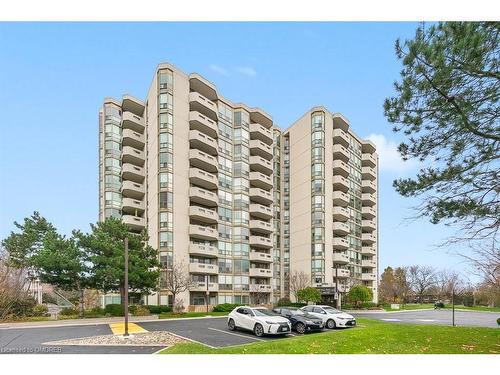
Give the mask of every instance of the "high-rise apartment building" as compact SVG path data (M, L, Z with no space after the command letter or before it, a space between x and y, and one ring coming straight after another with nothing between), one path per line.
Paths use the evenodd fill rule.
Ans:
M145 102L125 94L121 101L106 98L99 113L100 166L99 171L99 220L112 216L121 218L135 233L147 228L151 245L159 250L162 271L157 294L143 297L148 305L173 303L162 286L168 270L177 265L183 265L194 285L179 297L191 310L221 303L268 304L290 294L289 277L296 270L308 274L315 286L321 287L326 301L333 297L332 291L336 286L341 293L355 280L376 289L377 276L377 219L376 200L377 157L372 143L360 140L350 131L347 121L340 115L333 115L323 108L314 108L283 133L274 123L271 116L260 109L233 103L221 95L213 84L197 74L186 74L170 64L159 64Z

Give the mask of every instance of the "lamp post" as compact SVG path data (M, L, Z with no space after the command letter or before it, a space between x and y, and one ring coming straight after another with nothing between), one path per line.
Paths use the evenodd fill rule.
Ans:
M452 326L455 327L455 311L454 294L454 288L452 288Z
M125 237L124 242L124 258L125 262L124 269L124 308L125 322L125 326L124 337L128 337L129 336L128 329L128 288L129 290L128 283L128 237Z
M206 311L208 314L209 310L209 275L206 275Z

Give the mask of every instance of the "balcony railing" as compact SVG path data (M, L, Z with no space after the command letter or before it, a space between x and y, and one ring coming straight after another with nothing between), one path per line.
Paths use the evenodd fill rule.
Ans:
M251 155L257 155L262 157L270 161L273 157L273 152L271 146L270 146L259 140L250 140L249 144L250 150Z
M189 152L190 165L203 170L214 173L218 171L218 162L217 158L197 149L190 149Z
M249 254L249 260L254 262L271 263L273 262L273 259L271 254L260 252L255 251L251 251Z
M269 145L273 144L273 138L272 131L257 123L251 123L249 127L250 131L250 135L251 139L257 139Z
M257 155L254 155L249 157L250 170L255 171L256 171L269 175L273 173L273 167L271 162L262 157Z
M214 264L202 263L189 263L189 271L190 273L201 274L217 274L219 273L218 266Z
M347 164L340 160L334 160L332 166L334 175L340 175L344 177L348 177L349 175L349 167Z
M197 243L191 242L189 245L189 254L197 256L207 257L214 258L218 257L218 249L216 246L212 246L204 244Z
M349 212L346 208L342 207L333 207L333 211L332 209L333 215L333 219L336 220L345 222L350 218Z
M218 154L217 141L213 138L205 134L198 130L189 130L189 142L191 148L196 148L208 154L213 156Z
M189 236L194 239L198 239L208 241L213 241L217 240L218 236L218 232L217 230L210 227L199 225L194 224L190 224L189 227Z
M213 138L218 138L218 129L217 122L197 111L191 111L189 114L189 119L190 129L199 131Z
M252 232L268 234L273 232L273 228L272 224L261 220L250 220L250 229Z
M216 189L218 186L218 181L216 175L210 173L197 168L191 167L189 171L189 178L190 182L203 188L208 189Z
M249 276L252 277L272 278L273 274L273 273L272 269L258 268L250 268L249 271Z
M215 121L219 120L218 119L218 112L216 104L197 92L190 92L189 97L190 111L196 111L206 116Z
M271 192L264 190L260 188L250 188L249 191L250 199L255 202L266 205L272 204L273 202L273 197Z
M254 235L251 235L249 239L250 246L253 247L264 248L268 249L273 247L273 243L272 239L266 237Z

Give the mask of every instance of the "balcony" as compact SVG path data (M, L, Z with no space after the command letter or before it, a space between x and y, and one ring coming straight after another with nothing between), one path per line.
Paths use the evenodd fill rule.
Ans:
M362 179L374 181L376 178L376 173L374 169L370 167L362 167Z
M258 188L250 188L249 191L250 199L255 202L266 205L269 205L273 203L273 197L271 192Z
M341 191L345 193L349 190L349 181L345 178L339 175L334 175L333 178L333 190Z
M216 104L197 92L189 92L189 103L190 111L196 111L206 116L214 121L218 121L218 110Z
M269 249L273 247L273 243L272 239L266 237L254 235L250 235L249 239L249 243L251 247Z
M197 130L213 138L217 138L218 134L218 129L217 122L211 119L197 111L191 111L189 114L189 122L191 130Z
M143 184L136 183L131 181L124 181L122 182L121 191L122 193L124 198L126 197L138 200L142 200L145 194L145 189Z
M208 285L208 289L207 287L207 283L205 282L194 282L192 286L188 289L191 291L196 292L207 292L205 291L212 292L218 292L219 288L218 283L214 282L209 282Z
M273 212L271 208L269 207L264 206L260 204L250 204L249 209L250 215L254 217L266 220L273 218Z
M123 129L122 134L122 146L128 146L141 150L143 150L145 143L145 135L142 133L137 132L130 129Z
M375 243L376 241L376 236L371 233L362 233L362 243L371 244Z
M210 172L215 173L218 171L218 162L217 158L197 149L189 149L189 155L190 165L197 168Z
M342 235L346 235L350 233L350 229L349 225L342 222L333 222L333 233L335 234Z
M349 278L350 276L350 270L341 268L335 268L337 269L333 269L333 277L336 278L340 279L343 278Z
M260 172L264 174L269 175L273 173L273 167L271 162L265 159L260 156L255 155L249 157L250 170Z
M362 192L365 193L375 193L376 191L376 183L372 181L368 180L362 180Z
M366 206L374 206L376 203L376 194L364 193L362 195L362 204Z
M272 131L257 123L251 123L249 127L251 140L252 139L256 139L261 141L267 144L268 145L272 145L273 141L273 138Z
M371 246L362 246L361 250L361 254L364 255L375 256L376 254L376 249L375 247L370 245Z
M336 206L339 206L344 207L348 206L349 200L349 199L348 195L340 191L334 191L332 195L333 204Z
M334 252L332 256L332 260L334 264L348 264L349 262L349 256L344 252Z
M121 174L122 176L122 180L129 180L134 182L141 183L144 181L145 175L144 168L128 163L124 163L122 166Z
M273 225L270 223L264 221L258 220L250 220L249 224L250 226L250 230L253 232L258 233L269 234L273 232Z
M131 215L122 215L122 220L130 229L130 230L139 232L146 228L146 219L144 218Z
M362 220L362 228L363 232L370 232L376 230L376 224L375 220L371 220L365 219L366 220Z
M210 155L214 156L218 154L217 142L214 138L210 137L203 133L198 130L189 130L189 142L191 148L196 148Z
M208 245L195 243L191 242L189 245L189 254L191 255L205 257L213 258L217 258L218 256L218 249L216 246L212 246Z
M349 137L348 135L344 130L340 129L333 129L333 139L334 143L343 145L344 147L348 147L349 145Z
M362 209L362 218L365 219L373 219L375 216L376 218L376 211L374 208L366 206L363 206Z
M361 276L361 280L364 281L376 281L376 275L371 273L362 273Z
M348 220L350 216L348 210L342 207L333 207L333 219L335 220L344 222Z
M249 260L253 262L266 263L272 263L273 261L272 255L267 253L259 252L255 251L251 251L249 254Z
M145 202L142 200L138 200L130 198L123 198L122 201L122 211L125 213L134 214L139 213L137 214L142 214L145 210Z
M366 153L364 153L363 152L361 162L362 160L362 166L372 167L373 168L377 165L377 161L376 157L372 154Z
M273 152L272 147L263 142L259 140L250 140L249 144L250 152L251 155L257 155L262 157L270 161L273 157Z
M250 172L249 177L250 182L252 186L258 187L263 189L268 190L272 189L273 185L273 183L271 177L259 172Z
M198 274L202 274L215 275L219 273L218 266L214 264L202 263L189 263L189 272L191 273Z
M125 129L129 129L136 132L140 133L144 133L145 127L145 123L144 118L127 111L122 112L122 128Z
M216 241L218 237L218 232L217 230L207 226L198 225L194 224L190 224L189 227L189 236L194 239L197 239L207 241Z
M347 131L349 127L349 123L347 119L340 113L336 113L332 115L333 124L333 128L336 129L342 129L343 131Z
M189 193L190 201L196 203L206 206L211 207L216 207L218 204L218 196L216 193L197 187L189 187Z
M347 164L340 160L334 160L332 166L334 176L335 175L340 175L346 178L348 177L349 173L349 167Z
M207 209L202 207L196 206L190 206L189 209L189 213L190 219L192 219L201 222L211 224L216 224L218 221L218 214L215 210Z
M372 260L362 260L361 262L361 266L367 268L376 268L376 262Z
M349 153L348 149L340 144L334 144L332 150L334 160L335 159L341 160L342 161L346 163L349 161Z
M252 277L272 278L273 274L272 269L258 268L250 268L249 271L249 276Z
M144 165L145 158L145 154L144 151L141 151L129 146L124 146L122 149L122 163L128 163L141 167Z
M270 293L272 292L272 285L268 284L250 284L250 288L249 291L251 292Z
M362 153L367 153L372 154L376 151L376 147L375 146L371 141L367 140L363 140L361 143L362 147Z
M208 189L216 189L218 186L218 181L216 175L206 172L200 169L191 167L189 170L189 178L190 182L203 188Z
M347 240L344 238L339 237L335 237L333 238L332 239L332 245L333 249L338 250L346 250L349 248L349 244Z

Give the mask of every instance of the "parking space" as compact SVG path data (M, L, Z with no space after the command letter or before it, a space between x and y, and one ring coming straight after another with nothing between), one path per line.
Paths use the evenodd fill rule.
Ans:
M149 331L167 331L185 338L214 348L231 346L252 343L261 341L278 340L294 336L294 333L286 335L257 337L250 332L240 330L234 331L230 331L227 327L227 317L222 317L218 318L195 319L185 320L178 320L172 321L164 320L160 320L152 322L144 322L139 325Z

